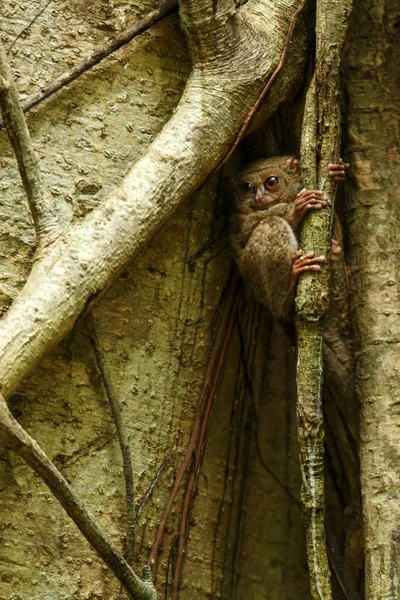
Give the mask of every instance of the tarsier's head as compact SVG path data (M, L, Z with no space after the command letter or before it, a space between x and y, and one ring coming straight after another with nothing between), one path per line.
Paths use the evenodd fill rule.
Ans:
M292 202L301 188L301 174L299 161L292 157L274 157L272 158L260 160L245 167L234 180L234 191L236 210L241 213L249 213L260 210L266 210L274 204Z

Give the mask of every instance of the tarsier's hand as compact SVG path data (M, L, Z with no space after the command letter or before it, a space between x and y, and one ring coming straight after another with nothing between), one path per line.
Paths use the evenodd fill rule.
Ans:
M340 158L338 163L334 164L331 164L333 163L328 164L328 175L334 179L334 181L339 182L343 182L345 179L345 171L350 167L349 163L345 163L342 158Z
M321 271L321 264L327 263L325 256L321 256L315 257L313 250L303 256L302 254L303 250L299 250L292 256L292 278L296 280L301 272L308 271ZM342 251L342 249L334 238L331 238L330 257L331 261L338 261Z
M294 281L298 279L299 274L305 271L321 271L321 266L319 265L326 263L326 259L325 256L321 256L315 257L314 252L309 252L303 256L302 254L302 250L298 250L292 258L292 278Z
M327 205L328 198L324 194L322 191L316 190L309 190L303 189L296 196L293 208L289 216L289 221L295 227L301 223L308 210L319 209Z

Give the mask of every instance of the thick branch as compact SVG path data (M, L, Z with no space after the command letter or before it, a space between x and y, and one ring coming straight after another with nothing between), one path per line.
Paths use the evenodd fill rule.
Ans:
M235 4L233 0L179 0L179 12L181 21L188 37L190 46L194 61L198 64L203 63L220 63L225 59L231 60L231 51L229 47L229 43L232 38L232 31L236 24L234 17L236 10Z
M263 102L277 77L283 68L286 61L290 46L295 27L300 16L305 6L306 0L301 0L299 5L296 10L290 24L280 60L276 68L272 74L254 105L248 115L229 151L216 169L217 170L223 166L231 157L248 130L250 124Z
M398 200L400 177L397 151L391 152L398 145L400 122L399 102L400 81L396 74L399 61L399 3L372 0L355 0L346 67L347 150L350 154L353 176L349 186L347 211L349 231L352 303L354 321L357 329L357 390L360 401L360 440L359 444L365 547L365 597L369 600L386 600L400 598L400 449L399 438L400 334L399 260L400 248L400 204Z
M22 180L27 196L35 227L39 245L45 245L55 239L61 233L57 208L51 198L42 180L40 169L23 113L19 103L16 89L6 55L0 44L0 105L7 131L15 153Z
M278 57L282 51L287 31L276 27L276 19L281 18L282 8L274 15L275 5L269 10L260 11L260 2L255 2L258 11L251 10L253 3L245 5L237 14L235 27L231 27L230 60L226 60L226 47L220 63L195 66L189 79L176 113L164 128L146 154L133 168L116 191L81 223L69 229L34 266L26 286L3 320L0 329L0 377L4 394L9 394L45 352L65 335L85 308L118 274L123 267L143 247L183 200L196 190L225 154L262 89L265 80L275 67L271 57ZM304 31L300 27L292 44L304 45ZM298 1L294 0L286 15L287 23L292 16ZM285 90L284 81L280 80L280 87Z
M136 600L156 600L156 593L153 586L142 581L133 571L128 564L109 540L102 529L81 500L33 438L26 432L14 418L8 408L4 399L0 394L0 436L16 454L25 460L28 464L41 478L49 488L92 546L110 567L118 579Z

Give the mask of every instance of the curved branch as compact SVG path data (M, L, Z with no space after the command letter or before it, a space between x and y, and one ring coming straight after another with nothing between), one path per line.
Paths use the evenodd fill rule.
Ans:
M277 27L277 21L285 14L285 25L290 19L299 1L276 3L258 0L247 4L237 11L235 18L229 17L224 32L226 42L219 60L217 50L214 60L195 65L175 114L160 133L146 154L134 167L110 197L80 223L72 227L51 246L33 268L27 284L2 321L0 329L0 378L4 395L8 395L48 349L62 339L85 309L111 282L121 270L148 242L152 236L165 222L181 202L195 191L226 153L264 86L265 79L273 72L284 45L287 29ZM304 46L304 30L297 28L297 43ZM290 78L300 75L288 69Z
M179 13L182 24L186 32L194 62L198 65L202 63L221 63L226 58L230 61L231 55L230 43L232 40L232 34L236 24L234 17L236 10L234 0L179 0Z
M126 547L124 555L128 563L132 566L135 552L136 515L135 506L135 493L132 460L128 436L125 429L118 400L113 386L107 374L104 362L104 358L100 350L97 335L94 319L91 312L86 319L86 333L91 344L97 368L100 374L103 386L109 403L115 426L120 447L122 462L122 468L125 485L126 519Z
M298 20L303 10L307 0L301 0L299 5L296 10L290 24L280 60L277 66L248 115L228 153L227 154L216 168L217 171L230 159L242 139L245 135L254 116L259 109L277 77L284 66L289 50L294 30Z
M152 584L142 581L134 572L126 561L110 541L103 530L78 496L40 447L18 423L9 410L4 399L0 394L0 433L1 437L17 455L24 459L31 468L40 476L92 546L109 566L122 584L132 595L137 600L156 600L156 591Z

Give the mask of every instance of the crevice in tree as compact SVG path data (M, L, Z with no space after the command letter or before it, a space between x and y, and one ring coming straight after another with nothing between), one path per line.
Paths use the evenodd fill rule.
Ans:
M295 503L297 506L301 506L299 500L287 486L280 479L271 469L263 457L259 437L259 423L258 410L256 402L251 379L248 368L248 364L244 352L245 342L240 323L239 319L237 324L238 328L240 343L240 351L242 359L242 364L244 372L244 380L252 405L254 417L254 438L255 446L258 458L263 468L268 474L285 492ZM269 337L266 339L265 348L269 348L269 345L272 328L270 327L268 331ZM257 310L261 310L260 307L253 312L256 314ZM257 334L255 334L253 339L257 339Z

